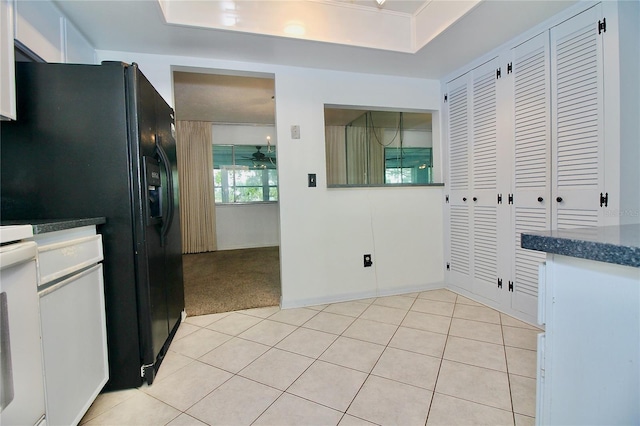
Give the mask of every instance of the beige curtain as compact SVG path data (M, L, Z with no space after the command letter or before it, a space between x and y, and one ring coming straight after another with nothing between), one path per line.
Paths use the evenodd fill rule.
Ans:
M329 185L342 184L347 184L346 173L346 162L345 139L345 126L325 126L326 150L327 172L327 182Z
M347 126L346 146L347 158L346 162L347 170L347 184L368 184L368 179L367 175L368 149L367 130L365 127L351 126Z
M384 184L385 168L384 147L381 143L385 143L385 128L378 128L374 130L369 129L370 136L369 139L370 143L369 144L369 184ZM375 130L375 135L371 133Z
M374 136L371 129L355 126L347 126L346 145L347 184L384 184L384 146L380 143L384 142L384 129L375 129L376 135L380 142Z
M180 205L182 240L183 253L198 253L216 250L215 205L214 196L212 143L212 128L210 122L182 121L177 121L177 147L178 167L180 183Z

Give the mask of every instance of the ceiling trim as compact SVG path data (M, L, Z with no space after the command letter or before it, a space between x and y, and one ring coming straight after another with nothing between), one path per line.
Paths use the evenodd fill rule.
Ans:
M167 24L176 26L213 29L225 31L272 36L378 49L404 53L415 53L477 6L483 0L463 0L459 1L427 0L412 14L330 0L284 1L253 0L233 1L184 1L156 0Z

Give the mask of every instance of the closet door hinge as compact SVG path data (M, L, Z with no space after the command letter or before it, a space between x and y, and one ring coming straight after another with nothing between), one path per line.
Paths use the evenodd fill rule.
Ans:
M603 207L603 204L606 208L608 205L608 193L602 194L604 193L600 193L600 207Z
M496 73L496 79L502 78L501 77L501 68L497 68Z
M498 288L502 288L502 279L500 278L498 278Z
M509 281L508 284L508 290L511 292L515 291L514 290L514 285L513 281Z
M502 204L502 194L497 194L497 204Z
M603 18L602 21L598 21L598 34L601 34L602 32L606 32L606 18Z
M513 204L514 202L514 198L513 194L509 194L508 197L508 204Z
M450 263L446 263L446 269L449 270L450 270Z
M507 74L508 74L512 73L513 69L513 65L511 61L510 63L507 64Z
M444 102L447 103L448 99L448 94L445 94L444 97Z
M445 198L445 202L448 203L449 203L449 195L446 195Z

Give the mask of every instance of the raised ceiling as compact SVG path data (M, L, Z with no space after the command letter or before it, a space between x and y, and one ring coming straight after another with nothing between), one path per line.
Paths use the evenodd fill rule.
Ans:
M57 5L97 50L120 51L209 58L215 59L433 79L439 79L573 4L575 0L388 0L379 8L375 0L296 0L282 1L262 0L216 1L194 0L94 0L90 1L54 0ZM175 89L176 114L181 114L182 98L192 102L188 116L192 120L215 116L222 122L264 122L265 112L250 111L260 104L268 106L272 97L259 93L238 94L239 87L231 86L220 92L221 81L206 83L215 78L192 76L197 82L181 81L179 75ZM303 26L303 33L286 33L285 26L291 23ZM243 105L233 105L237 99L253 99ZM248 83L250 91L259 82L239 79ZM240 115L231 116L231 111L237 111ZM271 90L261 86L258 91Z
M124 0L97 0L91 1L53 0L97 50L136 52L181 56L201 57L238 61L412 77L439 79L573 4L576 0L501 0L461 1L436 0L424 1L401 1L387 0L382 9L378 9L374 0L342 1L329 0L255 1L221 1L163 0L162 4L155 0L132 1ZM385 49L379 46L359 47L346 37L336 41L326 42L310 38L267 35L259 28L240 30L216 28L206 15L200 15L200 25L196 25L187 7L214 5L222 8L227 3L244 7L252 3L273 8L288 6L304 13L305 8L337 3L350 6L342 8L351 20L338 23L323 16L316 15L311 23L325 28L325 33L345 31L345 26L374 29L380 41L392 36L388 27L376 25L381 17L407 18L407 12L399 12L392 9L413 5L416 11L439 7L442 17L450 5L464 4L471 9L454 20L430 23L427 29L438 34L422 47L412 52ZM191 22L181 24L168 22L162 10L174 8L174 13L178 6L182 6L185 17L175 12L172 19ZM271 17L265 13L263 24L267 25ZM457 5L452 15L461 10Z

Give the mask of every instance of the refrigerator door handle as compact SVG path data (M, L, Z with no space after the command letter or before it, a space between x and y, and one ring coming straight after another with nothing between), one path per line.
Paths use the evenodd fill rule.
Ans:
M164 246L166 237L170 229L173 220L174 210L173 176L172 176L170 160L161 145L161 141L160 136L157 136L156 141L156 151L165 170L167 178L167 189L168 193L167 214L162 224L161 233L161 245Z

